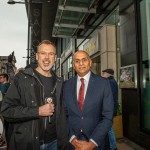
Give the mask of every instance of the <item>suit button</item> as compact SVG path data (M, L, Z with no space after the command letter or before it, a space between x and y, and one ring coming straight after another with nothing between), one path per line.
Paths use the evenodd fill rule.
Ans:
M81 117L82 121L84 118L85 117Z

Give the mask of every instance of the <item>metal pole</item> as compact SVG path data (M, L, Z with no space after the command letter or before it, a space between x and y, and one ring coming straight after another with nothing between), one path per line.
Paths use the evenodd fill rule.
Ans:
M28 37L27 42L28 40L27 47L27 65L31 64L30 63L30 32L31 18L31 6L32 0L28 0L28 6L27 4L28 8L27 6L28 10Z

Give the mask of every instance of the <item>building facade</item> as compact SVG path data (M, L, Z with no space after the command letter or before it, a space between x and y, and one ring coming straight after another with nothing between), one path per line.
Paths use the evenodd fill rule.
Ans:
M101 0L95 1L80 1L76 4L72 0L68 1L58 0L57 13L55 9L55 20L53 17L53 27L48 28L49 22L50 18L43 17L47 10L50 11L48 7L44 11L41 16L41 35L40 40L47 39L51 40L51 35L57 47L57 56L58 54L57 62L55 66L56 71L59 76L63 76L65 81L75 75L72 65L72 55L75 51L83 49L88 52L93 62L92 71L100 75L102 70L108 68L113 68L115 71L115 79L117 80L119 87L119 103L121 103L123 123L123 136L129 139L147 149L150 149L150 102L150 73L149 69L150 47L149 43L150 33L149 31L150 27L150 0L109 0L105 1ZM53 30L50 35L46 32L48 29ZM81 9L77 7L83 7ZM88 8L88 13L86 8L86 7Z
M13 51L9 56L0 56L0 74L5 73L7 73L9 77L9 81L12 82L14 78L16 70L17 69L15 65L16 61L16 58Z
M141 146L147 149L150 149L150 143L148 142L150 139L150 99L149 89L150 87L149 57L150 50L149 47L149 39L150 35L149 30L150 22L149 18L150 12L149 14L150 8L149 9L150 0L134 1L128 1L120 0L117 7L109 14L93 32L84 42L80 42L83 40L77 38L75 41L76 48L72 48L72 52L79 50L84 50L88 52L93 62L92 71L100 75L103 69L109 68L113 68L115 71L115 77L118 83L119 87L119 101L121 105L122 110L123 126L123 136L127 138ZM66 57L66 64L63 55L67 52L66 49L62 49L62 60L63 58L62 67L62 75L66 74L65 75L65 79L69 79L69 69L68 64L70 57ZM123 75L123 70L125 73L125 80L120 80ZM68 41L68 46L70 43Z

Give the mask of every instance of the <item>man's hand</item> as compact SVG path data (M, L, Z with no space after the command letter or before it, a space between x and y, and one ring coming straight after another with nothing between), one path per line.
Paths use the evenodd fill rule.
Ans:
M75 150L93 150L96 146L93 142L89 141L90 142L79 140L77 140L76 136L71 142L71 143L75 148Z
M75 137L71 142L71 143L75 148L75 150L81 150L81 146L78 142L77 138Z
M39 107L39 116L49 116L53 115L54 111L54 104L48 103Z

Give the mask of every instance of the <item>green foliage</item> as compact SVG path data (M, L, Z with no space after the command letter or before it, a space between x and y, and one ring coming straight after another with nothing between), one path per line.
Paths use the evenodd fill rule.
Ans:
M117 116L121 115L122 114L121 109L121 105L122 104L118 103L117 112Z

